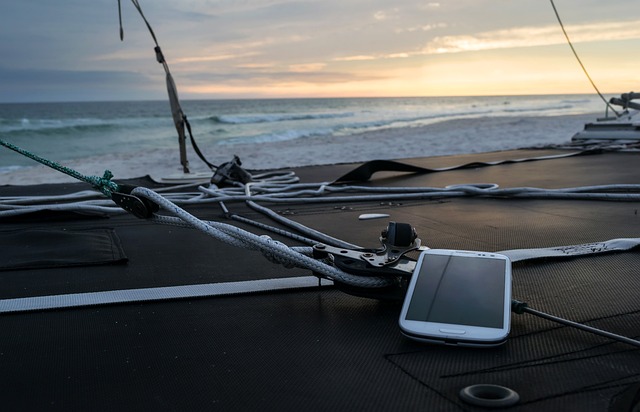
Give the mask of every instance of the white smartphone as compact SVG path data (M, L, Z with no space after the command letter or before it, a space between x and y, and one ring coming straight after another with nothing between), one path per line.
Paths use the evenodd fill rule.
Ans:
M428 342L480 347L500 345L505 342L510 330L511 308L511 263L507 256L494 253L437 249L430 249L421 253L409 284L400 316L399 323L402 333L413 339Z

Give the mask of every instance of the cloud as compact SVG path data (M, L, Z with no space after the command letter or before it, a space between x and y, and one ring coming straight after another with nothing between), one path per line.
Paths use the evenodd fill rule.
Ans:
M273 86L285 83L302 83L319 84L353 82L376 80L383 78L385 76L368 74L357 74L349 72L331 71L301 71L279 70L245 70L234 72L202 73L196 73L183 75L182 77L189 80L189 84L185 84L182 88L189 91L195 91L216 85L231 85L240 86L255 85L256 87Z
M472 34L445 36L435 37L423 50L425 54L436 54L511 48L553 45L566 43L566 39L557 24L551 26L529 27L521 27L490 31ZM633 21L597 23L565 26L572 43L615 40L640 39L640 20Z
M202 56L184 57L173 59L172 62L177 64L184 63L207 62L212 62L228 60L232 60L254 56L260 53L255 52L246 52L248 53L232 54L226 54L208 55Z
M379 57L371 55L353 55L355 56L338 57L333 59L333 61L363 61L374 60L378 58L380 58Z
M403 71L415 70L413 77L421 77L421 68L455 60L460 67L470 67L474 59L488 59L487 65L503 66L498 57L537 53L554 53L551 48L525 49L532 47L567 43L547 2L522 2L459 0L455 2L400 0L391 3L387 0L215 0L156 0L143 3L144 12L153 28L181 92L206 86L213 90L213 81L231 89L273 86L269 93L276 93L279 85L302 85L296 93L344 94L340 88L344 87L352 93L382 93L381 85L394 87L409 77ZM122 2L125 42L119 41L117 6L113 0L94 0L90 6L78 0L73 1L73 8L63 7L49 0L8 1L0 18L0 56L0 99L52 99L84 98L93 92L94 99L163 98L166 94L162 68L155 60L154 45L146 27L128 0ZM636 4L630 0L605 2L566 0L569 35L574 43L614 40L640 39L640 21L630 11ZM611 43L593 46L596 59L611 72L611 52L629 53L629 42ZM419 93L414 86L395 93ZM461 52L489 50L497 52L478 54Z
M379 10L373 13L374 20L379 21L384 21L392 19L398 19L399 17L400 9L396 7L391 9L385 10Z
M3 92L2 99L8 101L45 101L53 99L67 101L93 99L98 96L103 100L112 100L135 99L139 91L146 89L146 91L159 96L163 95L163 78L152 79L139 73L128 71L86 71L78 70L16 69L0 68L0 88Z
M413 56L426 54L420 50L416 52L402 52L381 54L369 55L359 55L340 57L334 58L333 61L338 62L343 62L366 61L378 60L389 59L401 59L408 58Z
M421 32L419 31L426 32L431 31L437 29L443 29L448 27L448 24L444 23L436 23L430 24L408 27L409 28L400 28L396 29L395 33L399 33L410 32L408 33L417 32Z
M295 64L289 66L289 71L295 73L302 73L315 72L320 71L326 67L326 63L310 63L306 64Z
M398 47L396 51L391 51L383 53L358 54L336 57L331 60L337 62L349 62L400 59L435 54L442 54L530 47L566 44L566 40L559 25L548 25L546 26L535 26L517 27L467 34L443 36L435 36L424 48L417 47L409 50ZM567 31L573 43L582 43L600 41L614 41L634 39L640 39L640 20L632 21L593 23L566 26ZM445 29L449 26L444 23L435 23L430 25L418 26L396 30L397 35L405 32L428 31L435 29Z

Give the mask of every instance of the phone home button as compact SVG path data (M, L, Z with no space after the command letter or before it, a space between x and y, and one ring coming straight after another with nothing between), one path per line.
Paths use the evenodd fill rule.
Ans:
M464 330L458 329L454 329L442 328L438 330L440 331L440 332L448 334L452 334L461 335L466 333L466 331Z

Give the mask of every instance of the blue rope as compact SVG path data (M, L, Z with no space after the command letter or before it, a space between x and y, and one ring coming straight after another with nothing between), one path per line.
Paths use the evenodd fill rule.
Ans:
M70 168L53 161L46 159L10 143L0 140L0 145L10 149L23 155L44 165L66 174L76 179L90 184L101 192L106 196L111 198L111 192L119 192L119 186L111 180L113 176L112 172L108 170L105 171L102 177L84 175Z

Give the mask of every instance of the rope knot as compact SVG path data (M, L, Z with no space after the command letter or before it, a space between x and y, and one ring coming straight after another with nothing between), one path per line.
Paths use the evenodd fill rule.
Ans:
M101 191L104 194L109 197L111 197L111 193L119 191L119 186L114 182L110 180L115 176L110 170L105 170L103 176L101 177L94 176L90 177L91 183L94 187Z
M107 168L103 174L103 175L102 179L106 181L110 182L113 177L114 177L113 173L109 170Z

